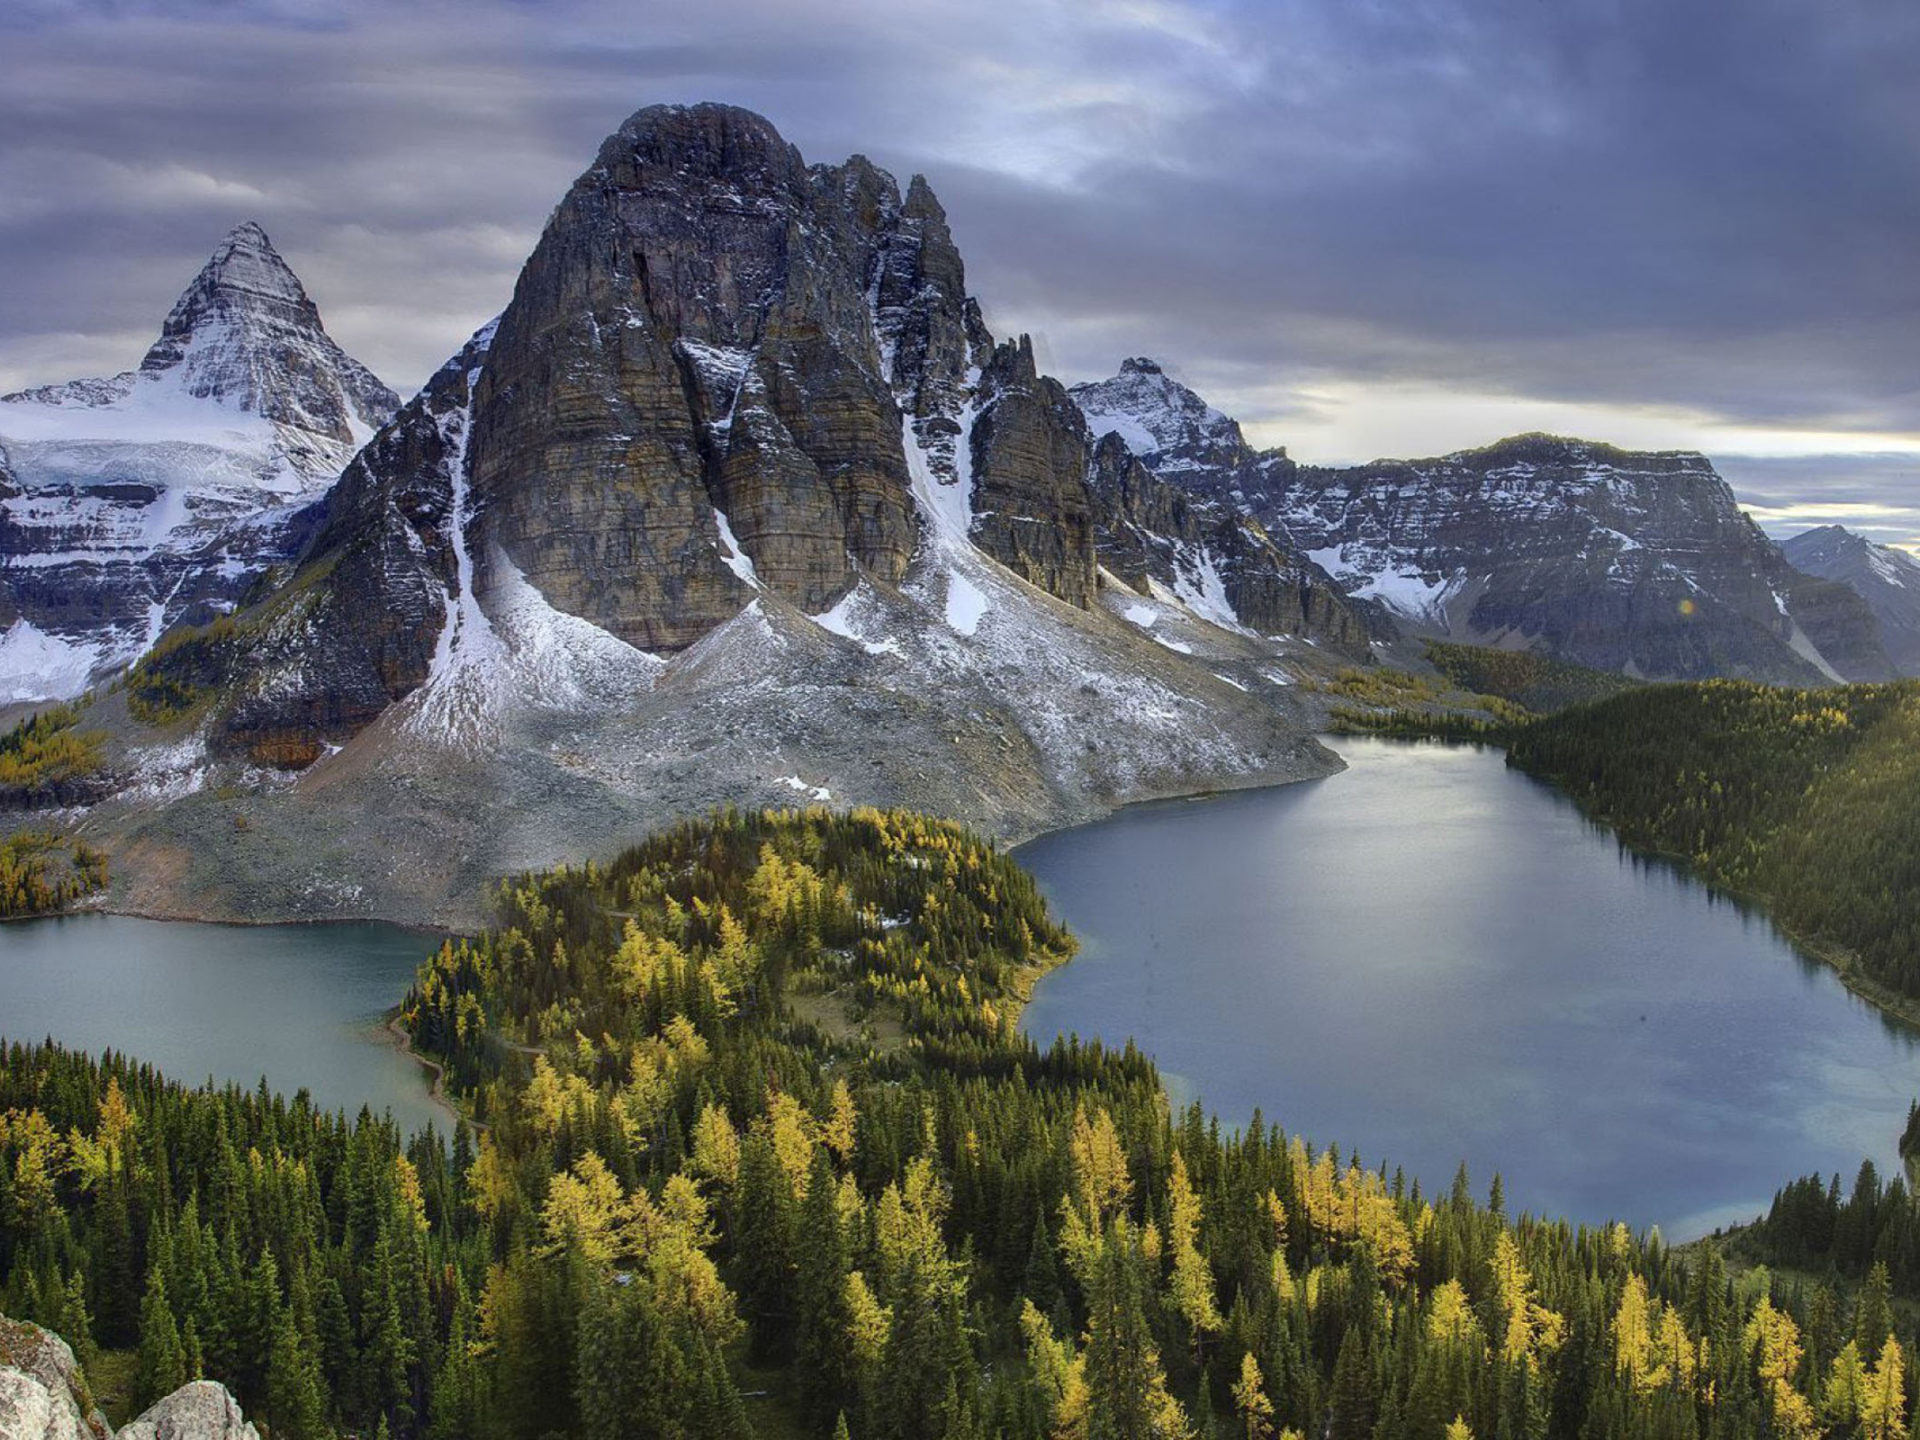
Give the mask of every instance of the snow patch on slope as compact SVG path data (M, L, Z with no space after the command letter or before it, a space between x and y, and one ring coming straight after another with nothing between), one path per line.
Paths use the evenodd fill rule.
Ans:
M1228 597L1224 582L1211 552L1204 547L1196 549L1182 546L1176 558L1174 591L1182 603L1196 615L1221 628L1244 634L1252 633L1241 622Z
M969 457L966 463L956 465L957 476L951 483L938 477L915 432L911 416L902 411L902 440L914 499L936 544L950 547L956 544L968 546L972 522L972 495L974 484L968 441L974 410L970 403L959 413L960 437L956 444L956 458L963 453Z
M723 562L739 578L756 589L762 588L751 558L746 553L735 536L728 516L718 508L714 506L713 513L719 537L719 547Z
M815 787L796 775L779 776L776 782L805 795L817 802L825 803L832 801L832 791L826 787Z
M1825 658L1814 643L1796 623L1792 623L1789 615L1789 634L1786 642L1795 653L1813 665L1825 676L1836 683L1845 683L1844 678ZM1782 615L1788 614L1782 605Z
M870 588L863 579L829 610L810 616L813 622L829 632L858 643L869 655L899 654L901 649L899 640L890 636L877 641L868 639L865 634L872 597Z
M472 396L483 366L476 365L467 375L468 403L438 421L447 445L451 500L448 536L455 563L455 579L445 596L445 616L426 680L406 701L401 726L412 734L472 752L482 752L499 742L504 718L514 710L616 710L651 688L666 662L632 646L598 625L556 609L497 546L487 554L492 613L480 603L468 529L474 517L468 459ZM492 338L491 323L475 337L482 351ZM724 541L733 540L723 514L714 511Z
M85 690L89 677L108 657L103 646L64 639L41 630L22 617L0 635L0 703L72 698Z
M956 568L948 571L944 612L946 624L958 634L971 637L977 633L982 620L990 608L987 595Z

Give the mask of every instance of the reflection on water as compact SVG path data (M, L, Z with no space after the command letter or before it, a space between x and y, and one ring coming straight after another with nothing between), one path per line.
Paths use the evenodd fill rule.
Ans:
M1480 1190L1498 1168L1512 1210L1659 1225L1674 1239L1760 1212L1783 1181L1814 1169L1852 1176L1863 1156L1896 1167L1895 1142L1920 1083L1915 1041L1782 941L1763 918L1690 882L1669 865L1636 859L1556 792L1506 768L1498 751L1342 739L1348 772L1304 785L1135 808L1104 822L1040 838L1017 853L1085 944L1076 961L1043 979L1022 1021L1027 1033L1133 1038L1227 1120L1241 1123L1257 1108L1292 1131L1404 1168L1433 1191L1465 1160Z
M431 1101L426 1071L400 1051L383 1025L383 1012L401 1001L417 965L439 939L380 924L224 926L85 915L0 925L0 1038L23 1041L47 1038L94 1053L111 1048L150 1063L177 1081L257 1084L264 1074L272 1088L290 1096L304 1087L327 1109L390 1111L406 1130L449 1123L448 1114Z

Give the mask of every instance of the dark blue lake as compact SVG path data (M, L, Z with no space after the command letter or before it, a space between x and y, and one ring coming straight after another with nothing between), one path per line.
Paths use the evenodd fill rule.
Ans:
M402 999L422 958L439 943L436 937L379 924L236 926L153 921L119 916L81 915L0 925L0 1038L29 1041L50 1037L70 1047L97 1053L110 1047L155 1065L173 1079L196 1086L209 1078L251 1087L262 1079L289 1096L304 1087L327 1109L390 1111L406 1131L422 1128L431 1119L445 1131L450 1118L431 1098L428 1072L397 1048L382 1015Z
M1446 1187L1463 1160L1480 1194L1498 1169L1511 1210L1658 1226L1673 1241L1760 1213L1783 1181L1814 1170L1851 1176L1867 1156L1891 1174L1909 1103L1920 1094L1920 1045L1779 938L1768 923L1660 865L1635 861L1552 789L1506 769L1499 751L1341 739L1349 771L1318 782L1133 808L1106 821L1039 838L1015 852L1084 943L1079 957L1042 981L1022 1020L1028 1034L1134 1039L1161 1064L1179 1101L1197 1097L1229 1123L1243 1123L1256 1107L1293 1133L1405 1169L1429 1190Z

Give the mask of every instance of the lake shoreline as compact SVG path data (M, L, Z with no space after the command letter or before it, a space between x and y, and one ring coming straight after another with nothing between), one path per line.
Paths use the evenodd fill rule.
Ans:
M495 874L472 886L439 892L425 879L411 885L357 884L367 877L344 872L312 877L366 896L365 908L352 913L311 913L312 891L290 900L286 890L214 884L193 895L157 884L161 878L143 857L113 852L114 831L89 837L109 854L108 889L61 914L99 913L143 919L241 925L377 923L414 931L469 936L484 928L491 914L490 890L505 876ZM1340 773L1346 766L1324 733L1302 730L1295 745L1232 774L1209 771L1159 776L1103 794L1051 787L1022 813L992 812L972 819L948 815L1009 853L1043 835L1098 822L1135 805L1196 799L1241 791L1280 788ZM713 812L710 807L696 812L664 809L603 850L526 857L526 869L608 860L658 827ZM832 808L847 809L877 802L871 797L848 794ZM878 802L890 807L908 803L896 795Z
M429 1100L443 1111L454 1125L465 1123L474 1130L483 1132L486 1127L466 1115L447 1091L445 1082L446 1070L444 1064L416 1050L402 1023L402 1004L396 1004L384 1016L383 1031L391 1038L392 1048L430 1073Z

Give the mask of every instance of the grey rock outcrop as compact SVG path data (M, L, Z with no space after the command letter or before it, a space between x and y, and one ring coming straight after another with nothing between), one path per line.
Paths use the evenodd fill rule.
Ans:
M1872 610L1890 660L1903 675L1920 675L1920 563L1904 550L1876 543L1839 525L1812 528L1783 542L1782 549L1790 563L1803 573L1846 586Z
M112 1433L93 1404L70 1347L58 1336L36 1326L0 1317L0 1436L7 1440L105 1440Z
M116 1434L93 1402L87 1383L68 1343L59 1336L41 1327L0 1316L0 1440L116 1440ZM233 1395L218 1382L197 1379L160 1400L117 1432L118 1440L260 1440L255 1426L248 1422Z
M255 1426L247 1421L237 1401L225 1387L213 1381L192 1381L156 1403L143 1414L120 1429L116 1440L260 1440Z

